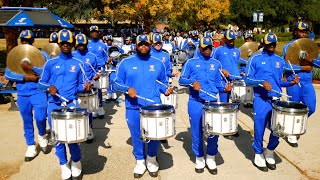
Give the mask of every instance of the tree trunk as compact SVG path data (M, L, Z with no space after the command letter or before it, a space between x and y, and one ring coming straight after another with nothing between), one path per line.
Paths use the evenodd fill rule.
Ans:
M18 40L17 42L18 36L18 34L17 29L13 28L4 27L3 29L4 31L6 42L6 52L9 53L11 49L15 48L14 47L18 45Z

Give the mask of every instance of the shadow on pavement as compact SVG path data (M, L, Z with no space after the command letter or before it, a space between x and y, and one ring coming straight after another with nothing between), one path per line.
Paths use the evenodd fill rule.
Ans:
M82 159L81 159L83 170L83 174L94 174L102 171L107 162L107 157L103 156L99 154L99 147L106 149L112 148L109 143L106 144L108 136L110 129L105 126L112 124L112 115L116 113L118 111L112 108L116 105L115 104L114 102L104 102L105 115L103 119L101 119L97 118L93 120L93 125L94 139L93 143L89 144L85 143L80 144L81 148Z
M173 165L173 160L172 155L166 152L164 152L164 150L162 146L160 144L159 150L158 148L157 158L157 162L158 160L160 170L163 170L171 168ZM162 145L164 145L163 143Z
M195 157L192 150L192 145L191 130L189 127L188 130L189 131L181 132L175 137L176 140L184 142L183 143L183 147L188 155L191 162L195 163ZM223 164L224 162L223 158L219 152L216 155L216 164L219 165ZM204 145L204 151L205 155L206 149L207 149L205 143ZM204 138L204 143L206 140L206 138ZM219 145L219 140L218 143Z
M240 111L248 116L253 120L253 108L249 107L251 108L245 107L244 106L242 102L240 105Z

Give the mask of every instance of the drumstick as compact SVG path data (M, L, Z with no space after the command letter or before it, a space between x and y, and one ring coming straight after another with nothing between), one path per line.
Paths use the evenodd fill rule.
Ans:
M217 97L201 89L200 88L200 92L202 92L216 99L217 99ZM194 85L190 84L191 87L194 87L192 86Z
M166 87L167 88L168 88L170 87L158 80L155 81L162 85ZM178 93L177 92L173 90L174 93Z
M272 91L279 94L289 98L293 97L286 94L279 92L273 89L270 90ZM259 84L260 87L265 87L261 84Z
M290 61L288 60L287 60L294 75L295 77L296 75L296 74L294 70ZM298 84L300 88L301 86L300 81Z
M150 102L154 103L156 102L152 100L138 95L136 95L136 97ZM125 93L128 94L128 92Z
M69 100L62 96L57 93L55 95L57 96L66 102L69 102Z
M93 67L90 62L85 62L87 63L87 65L88 63L91 68L95 73L96 75L97 73L97 72Z
M227 83L229 83L229 82L221 70L220 68L219 70L222 76Z
M84 75L88 82L90 82L89 78L87 77L83 68L80 63L79 65L81 70L83 74ZM91 89L92 95L94 93L93 89Z

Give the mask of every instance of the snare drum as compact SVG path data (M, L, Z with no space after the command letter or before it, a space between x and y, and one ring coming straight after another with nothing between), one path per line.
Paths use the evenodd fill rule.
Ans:
M174 93L172 94L171 94L168 96L166 96L163 94L160 95L161 100L162 104L171 105L176 109L178 106L178 94Z
M236 134L238 130L237 115L237 114L239 110L239 104L237 103L228 103L214 102L216 103L211 103L204 106L203 110L202 121L204 132L207 136L214 135L231 135Z
M98 110L99 108L99 102L98 91L96 90L92 90L91 92L83 93L78 93L78 101L81 108L85 108L92 112L94 112Z
M232 102L237 102L248 103L253 102L253 87L251 86L246 86L244 80L234 80L233 82L231 96Z
M101 89L107 89L109 85L109 72L102 72L101 71L99 80L94 81L94 87Z
M89 113L87 109L79 108L59 108L61 109L56 109L51 112L52 124L52 137L57 141L61 143L78 143L86 141L88 137L89 131Z
M272 104L272 108L271 129L272 130L274 135L280 137L291 135L301 135L305 134L307 127L307 123L308 113L309 111L307 106L301 103L286 101L277 101L273 103Z
M150 105L141 107L140 110L140 125L141 135L142 139L155 140L162 140L167 139L175 135L176 134L175 123L175 111L174 107L170 105L160 104L153 104L155 105Z

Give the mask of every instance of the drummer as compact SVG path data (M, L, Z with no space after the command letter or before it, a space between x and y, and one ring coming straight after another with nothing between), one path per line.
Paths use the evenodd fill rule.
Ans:
M191 126L192 138L192 149L196 158L196 164L195 171L198 173L202 173L207 163L208 170L212 174L217 174L217 169L215 160L215 156L218 152L218 136L214 136L207 139L207 153L206 160L204 159L203 144L202 115L202 111L203 107L206 102L216 102L218 98L214 98L200 91L200 89L206 91L214 96L215 96L220 92L227 92L231 91L232 86L230 84L226 84L222 79L219 71L222 67L220 62L214 59L210 56L212 52L213 44L211 38L202 38L199 45L200 53L199 57L193 58L188 60L183 67L181 77L180 75L179 84L183 86L191 86L189 89L190 92L188 106L188 112Z
M94 80L98 80L100 76L100 74L99 73L95 73L95 71L97 68L97 56L92 53L88 51L87 44L88 46L88 41L86 35L81 33L77 35L76 34L75 41L76 41L75 44L76 50L71 55L77 59L82 61L84 65L85 77L88 78L89 81ZM91 115L89 120L90 122L89 136L87 141L85 142L89 143L92 143L93 141L94 135L92 129L92 118Z
M58 43L61 50L60 55L46 63L40 80L39 81L39 87L44 91L49 92L48 110L48 114L51 114L52 110L66 106L70 107L79 106L76 102L77 98L77 92L87 92L91 90L91 83L84 84L85 80L83 79L83 75L81 71L80 66L84 66L83 62L73 57L71 53L71 50L73 46L73 37L71 31L64 29L59 31L58 36ZM56 150L56 154L59 159L60 164L62 173L62 179L76 178L82 177L81 176L82 169L80 160L81 156L80 148L78 143L72 143L68 145L72 160L71 165L71 170L68 163L66 148L65 144L61 143L56 143L55 146ZM68 102L66 102L57 96L56 93L57 93L68 100ZM51 116L48 116L49 124L51 128L52 126Z
M150 43L148 35L139 35L136 40L137 46L137 54L128 57L122 60L117 67L117 72L114 85L115 89L125 94L126 114L126 120L131 134L133 147L133 151L136 161L136 165L133 172L135 178L141 178L147 168L151 176L156 177L158 173L159 167L156 156L159 145L159 141L151 140L148 144L147 156L145 163L144 143L140 139L140 117L139 108L145 105L150 105L150 102L142 99L137 99L137 95L153 100L156 103L161 103L160 96L160 92L166 95L170 95L173 91L173 88L167 88L159 85L156 81L157 79L168 86L168 82L166 76L166 72L164 64L162 62L150 55Z
M295 85L287 88L287 94L292 97L288 99L291 101L300 102L308 106L309 111L308 116L311 116L315 112L316 108L316 95L315 90L312 84L312 68L315 67L320 68L320 60L312 60L308 54L305 61L314 62L304 66L293 65L293 68L296 74L300 77L300 81L301 87L299 85ZM303 22L295 23L293 35L293 40L288 43L288 44L284 46L283 53L283 58L286 59L287 51L292 43L301 38L308 38L309 28L307 24ZM297 136L288 136L286 140L290 146L294 147L298 147ZM289 82L291 80L294 78L294 75L291 68L286 68L285 76Z
M132 43L132 38L131 37L127 37L126 39L125 37L125 44L121 46L123 47L120 47L124 50L124 54L128 54L128 52L133 51L135 51L135 47Z
M206 31L206 33L205 31L203 37L206 38L210 38L211 40L212 36L211 33L210 33ZM200 49L199 48L195 51L194 56L195 57L196 57L200 56L201 52L200 54ZM212 46L212 52L210 56L211 57L213 57L215 50L214 46L213 48Z
M46 135L47 98L46 94L39 89L37 84L43 69L38 67L32 66L28 60L22 61L21 64L21 68L28 71L33 71L35 74L18 74L9 70L7 67L5 73L5 78L10 81L16 82L17 94L18 95L17 102L19 109L19 111L23 121L23 125L24 135L27 146L27 150L25 154L25 162L31 161L37 156L39 152L37 150L36 143L34 140L34 131L33 118L35 119L38 130L38 142L40 147L42 151L46 154L48 153L48 147L47 149L48 141ZM29 30L23 30L20 35L21 44L27 44L32 45L34 41L34 37L33 33ZM47 57L43 54L44 58Z
M90 32L91 40L89 40L88 45L88 50L92 53L97 56L97 70L102 71L106 70L105 69L105 65L107 61L108 57L107 52L107 47L99 38L100 35L98 26L94 25L90 27ZM102 90L100 89L98 89L99 101L99 107L98 113L93 113L93 117L97 117L98 116L101 118L103 118L105 114L105 111L103 107L102 98Z
M113 100L117 99L116 90L114 89L112 84L113 84L115 76L115 72L113 71L110 73L109 78L109 85L107 89L107 99L113 99ZM119 53L124 53L124 50L120 47L113 43L113 39L112 35L107 35L106 37L106 41L107 51L109 54L109 50L112 46L113 48L115 47L117 48ZM107 62L111 67L112 70L116 70L116 67L118 63L118 60L114 59L113 59L110 57L109 57ZM108 55L110 56L110 54Z
M223 38L225 42L224 46L217 48L214 54L214 59L216 59L221 62L222 66L222 72L227 79L229 81L238 80L236 79L241 79L240 73L238 67L239 60L240 56L240 52L239 49L234 47L234 43L236 36L236 35L233 30L226 30L224 34L224 38ZM230 92L223 92L219 94L220 100L220 102L229 102L230 94Z
M264 48L262 53L253 55L249 60L248 65L246 71L246 84L250 85L254 87L254 100L253 104L254 116L254 139L253 146L255 153L254 164L259 170L264 171L268 171L268 167L271 170L275 170L276 166L274 156L274 151L279 143L279 138L273 135L271 130L269 141L267 148L263 151L263 138L266 124L270 125L272 108L272 103L277 100L281 97L281 95L270 90L282 92L281 87L286 87L291 86L298 83L300 79L296 76L291 82L286 82L282 81L282 75L285 65L285 61L280 57L274 53L276 47L277 39L276 35L272 33L269 33L264 36Z
M194 30L191 35L192 38L186 42L184 42L186 43L182 45L182 50L186 50L191 47L198 47L200 41L199 40L199 36L198 31ZM192 55L189 55L189 58L192 58L193 57L193 53Z

